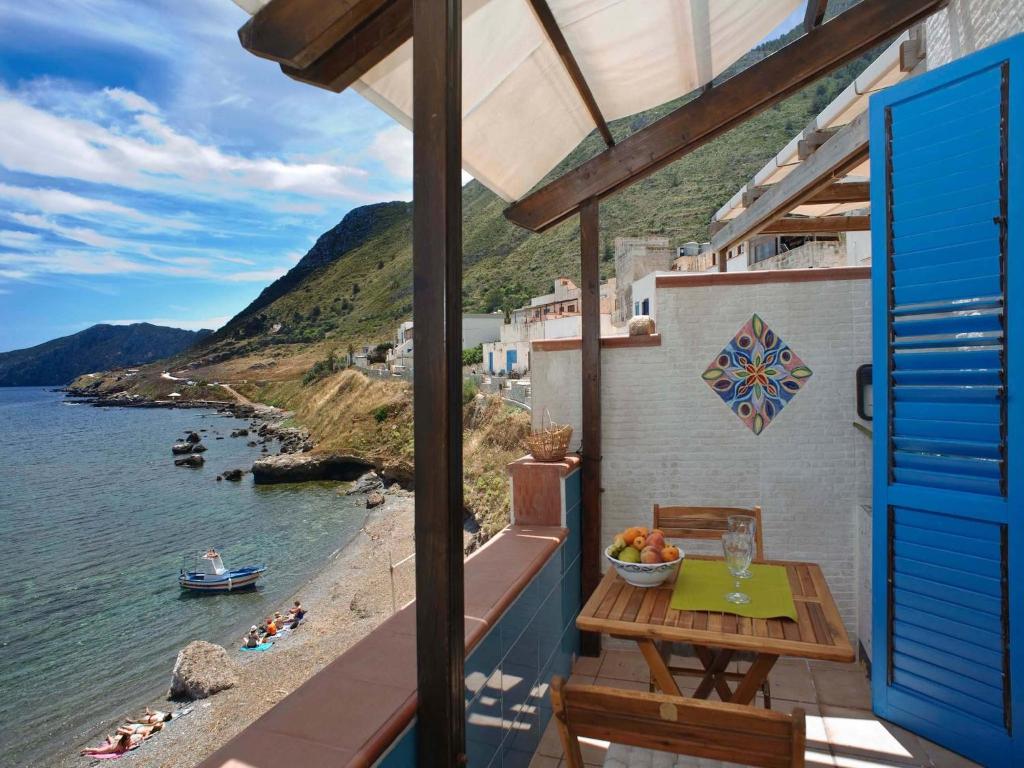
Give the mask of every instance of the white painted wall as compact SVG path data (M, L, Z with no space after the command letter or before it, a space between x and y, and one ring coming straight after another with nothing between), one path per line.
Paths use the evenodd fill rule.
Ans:
M501 312L492 314L467 314L462 317L462 349L470 349L483 343L497 341L500 337L502 327L504 323L504 316Z
M857 627L857 513L870 499L870 441L851 425L855 417L855 370L870 359L869 280L828 281L658 288L657 301L661 347L602 349L603 538L608 540L621 528L650 520L652 503L695 505L761 505L763 510L767 556L815 561L822 565L851 634ZM700 374L753 313L758 313L813 370L812 378L759 437L754 435L705 383ZM580 351L544 352L535 350L532 357L533 419L548 409L555 422L574 424L573 446L580 445Z
M927 67L933 69L1024 31L1024 0L950 0L949 5L926 20Z
M868 266L871 262L871 231L845 232L846 244L846 262L848 266Z

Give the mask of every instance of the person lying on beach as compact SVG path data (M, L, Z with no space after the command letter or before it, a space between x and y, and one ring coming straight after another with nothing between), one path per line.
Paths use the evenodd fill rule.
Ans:
M127 734L119 732L117 738L112 737L108 735L105 741L102 745L95 747L87 747L81 750L80 754L84 756L88 756L114 754L121 754L136 747L144 740L144 736L128 733Z
M163 720L152 724L136 723L130 723L120 726L117 730L118 735L138 735L145 739L162 730L164 725Z
M244 647L249 648L253 648L257 647L261 644L262 640L259 629L256 625L252 625L248 633L243 638Z
M172 714L153 710L147 706L143 715L129 719L125 722L133 723L152 724L159 722L166 722L172 720Z

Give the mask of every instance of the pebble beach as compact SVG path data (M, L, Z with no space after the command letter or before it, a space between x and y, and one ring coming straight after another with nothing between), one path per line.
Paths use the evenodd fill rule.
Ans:
M164 730L117 760L118 765L154 768L190 768L207 757L364 636L414 596L415 577L414 560L408 560L390 573L389 558L396 564L413 552L413 494L398 490L386 494L385 504L368 512L364 525L354 539L339 552L295 595L310 612L302 626L265 653L246 653L238 650L239 643L227 647L230 657L239 664L239 685L208 698L189 703L158 699L137 704L125 713L141 711L146 705L165 712L191 705L191 713L171 721ZM78 756L77 749L54 764L60 768L97 766L108 762ZM90 743L100 743L102 733ZM113 722L107 732L112 732L116 726Z

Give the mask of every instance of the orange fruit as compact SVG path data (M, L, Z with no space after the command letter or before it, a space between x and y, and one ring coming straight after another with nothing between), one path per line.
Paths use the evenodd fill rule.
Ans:
M680 554L679 548L673 545L667 545L661 549L661 553L662 559L666 562L672 562L679 558Z

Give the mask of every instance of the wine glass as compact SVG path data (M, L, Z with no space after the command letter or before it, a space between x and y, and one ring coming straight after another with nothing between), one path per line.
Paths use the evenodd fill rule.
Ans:
M736 604L746 604L750 602L750 597L741 591L740 579L742 573L748 569L753 553L753 543L751 537L746 534L730 532L722 535L722 542L726 565L729 571L736 581L734 591L726 594L725 599L729 602Z
M728 531L749 536L751 542L752 548L755 547L756 535L756 517L745 515L730 515L728 518ZM745 579L750 579L752 576L748 566L738 578Z

